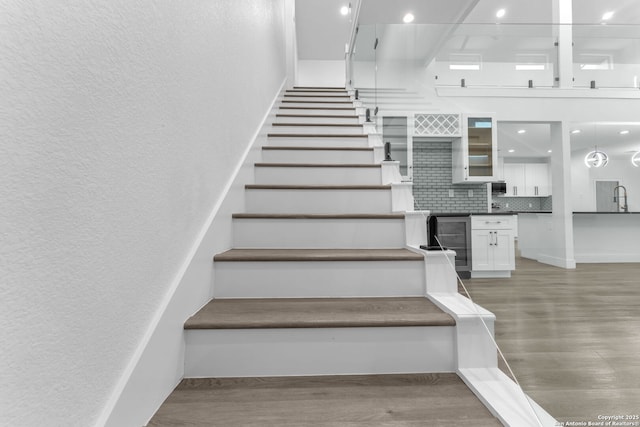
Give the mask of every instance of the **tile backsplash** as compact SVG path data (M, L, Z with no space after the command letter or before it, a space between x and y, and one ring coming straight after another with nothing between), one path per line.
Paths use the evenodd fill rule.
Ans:
M452 147L450 142L442 142L422 141L414 138L413 151L413 193L416 204L416 209L429 210L436 213L453 213L488 212L487 191L486 184L452 184Z
M493 210L496 211L552 211L552 196L544 197L500 197L492 196L492 202Z

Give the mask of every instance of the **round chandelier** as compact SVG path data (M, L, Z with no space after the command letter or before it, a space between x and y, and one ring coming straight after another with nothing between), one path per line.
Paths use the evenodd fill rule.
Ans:
M584 159L585 164L588 168L595 167L593 168L605 167L608 162L608 158L607 154L598 150L596 146L595 150L590 152L586 155Z

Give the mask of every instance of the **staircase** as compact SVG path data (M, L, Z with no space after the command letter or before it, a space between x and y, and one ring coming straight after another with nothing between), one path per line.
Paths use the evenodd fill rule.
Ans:
M457 285L447 272L446 253L427 254L408 244L416 224L424 224L424 216L404 213L413 208L409 185L400 183L397 163L382 161L382 142L372 125L363 122L363 110L348 91L338 88L295 88L285 92L260 163L255 163L255 183L245 186L245 212L233 214L233 249L214 255L214 298L185 323L185 379L148 425L299 425L261 418L218 421L206 417L207 422L179 421L169 408L186 393L206 389L212 399L201 411L224 411L225 402L212 398L227 390L241 400L235 386L258 390L267 382L306 388L319 382L330 388L351 380L383 392L379 399L385 399L388 384L418 383L436 397L439 383L459 383L456 395L466 394L479 405L471 416L453 410L446 422L453 426L472 418L479 425L500 425L455 374L469 359L459 337L477 329L467 318L470 308L457 296ZM334 421L338 426L357 421L347 417ZM440 419L432 409L419 416ZM387 415L381 415L380 423L394 423ZM423 410L429 399L415 404ZM462 307L457 314L448 306ZM485 350L491 363L491 349ZM491 321L490 312L481 313Z
M381 164L375 157L376 136L366 133L351 96L344 90L323 90L307 88L288 91L284 94L279 114L270 133L264 161L255 165L255 184L245 186L246 212L233 215L234 248L214 256L214 299L185 324L187 345L185 376L193 378L212 377L301 376L339 374L369 374L454 371L454 319L425 298L425 271L423 254L406 248L404 213L394 212L391 183L385 182ZM344 158L352 151L367 155L360 158ZM352 123L333 123L334 116L349 119ZM321 150L324 156L319 163L315 155Z

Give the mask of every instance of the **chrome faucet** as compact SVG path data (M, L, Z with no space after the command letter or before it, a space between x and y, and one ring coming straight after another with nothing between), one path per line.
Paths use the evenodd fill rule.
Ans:
M617 203L619 196L619 190L621 187L624 191L623 195L624 199L624 203L621 207L624 212L628 213L628 212L627 191L625 187L621 185L619 185L614 188L614 196L613 201Z

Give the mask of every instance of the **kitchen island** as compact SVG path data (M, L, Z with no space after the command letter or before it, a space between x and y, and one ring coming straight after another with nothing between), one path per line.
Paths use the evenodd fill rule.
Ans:
M607 263L640 262L640 212L573 212L573 231L574 257L576 263ZM518 246L522 257L552 264L545 259L549 253L553 253L553 249L548 246L554 242L553 236L552 213L518 213Z

